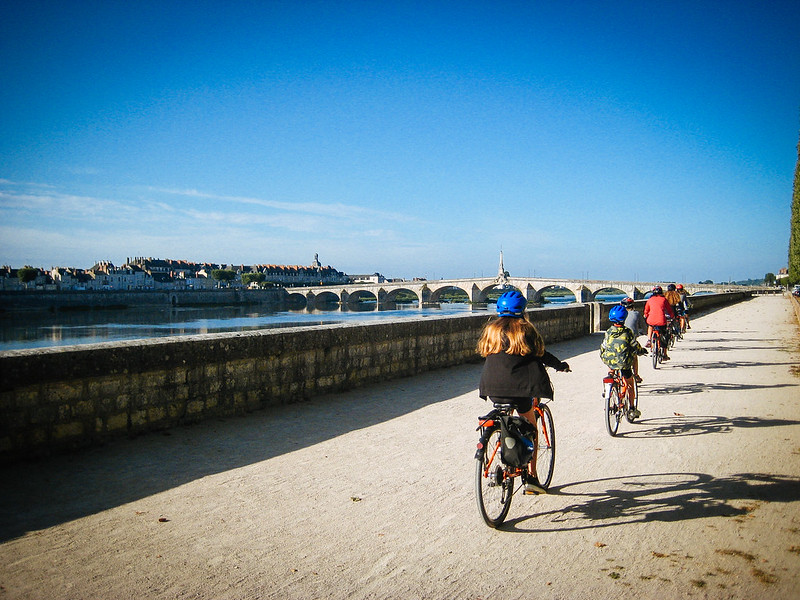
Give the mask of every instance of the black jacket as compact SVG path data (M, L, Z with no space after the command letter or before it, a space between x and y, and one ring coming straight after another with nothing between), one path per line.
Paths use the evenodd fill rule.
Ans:
M553 398L553 387L545 368L545 364L557 370L563 370L567 366L553 355L546 351L542 357L536 357L531 354L525 356L513 355L502 352L487 356L483 369L480 381L479 392L481 398L494 397L522 397Z

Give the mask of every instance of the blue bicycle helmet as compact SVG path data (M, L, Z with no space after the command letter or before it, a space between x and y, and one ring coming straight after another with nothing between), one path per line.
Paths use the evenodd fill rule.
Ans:
M520 292L514 290L502 293L497 300L496 307L498 316L518 317L522 317L527 303L527 301Z
M613 307L610 311L608 316L610 321L616 323L624 323L624 322L628 315L628 310L623 306L619 305Z

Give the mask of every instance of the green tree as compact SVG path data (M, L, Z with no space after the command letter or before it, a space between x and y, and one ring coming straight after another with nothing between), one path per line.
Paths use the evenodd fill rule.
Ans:
M236 279L236 272L232 270L224 269L214 269L211 273L212 278L219 282L230 282Z
M265 281L265 277L264 273L257 272L255 273L244 273L241 278L242 282L245 286L249 286L251 282L261 283Z
M767 285L771 285L769 286L775 285L776 281L776 277L774 273L769 272L765 275L764 280L764 284Z
M789 280L790 284L800 283L800 142L798 145L798 158L795 171L794 179L792 205L790 227L790 236L788 254L788 264Z
M33 281L37 278L39 274L39 270L32 267L26 266L17 270L17 275L20 282L26 284Z

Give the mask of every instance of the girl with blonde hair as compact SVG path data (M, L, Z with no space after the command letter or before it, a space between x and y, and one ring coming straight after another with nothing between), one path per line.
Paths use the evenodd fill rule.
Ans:
M553 386L544 366L549 366L559 371L569 371L569 365L546 351L542 337L525 315L526 300L519 291L506 291L497 299L497 310L498 318L488 323L483 329L477 348L478 353L486 359L481 376L479 390L480 397L484 399L490 398L495 403L512 404L519 415L536 425L536 412L533 407L539 398L553 398ZM535 471L535 455L534 453L525 487L526 493L546 493L539 483Z

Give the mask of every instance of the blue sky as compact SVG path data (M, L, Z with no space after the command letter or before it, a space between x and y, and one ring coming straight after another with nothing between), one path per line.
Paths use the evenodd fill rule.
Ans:
M501 248L511 275L636 280L722 281L761 277L786 265L790 206L800 124L800 3L795 0L658 2L413 2L193 1L23 1L2 4L0 25L0 264L89 267L103 259L119 264L132 255L240 264L310 264L316 252L323 263L352 274L380 272L389 277L459 278L495 274Z

